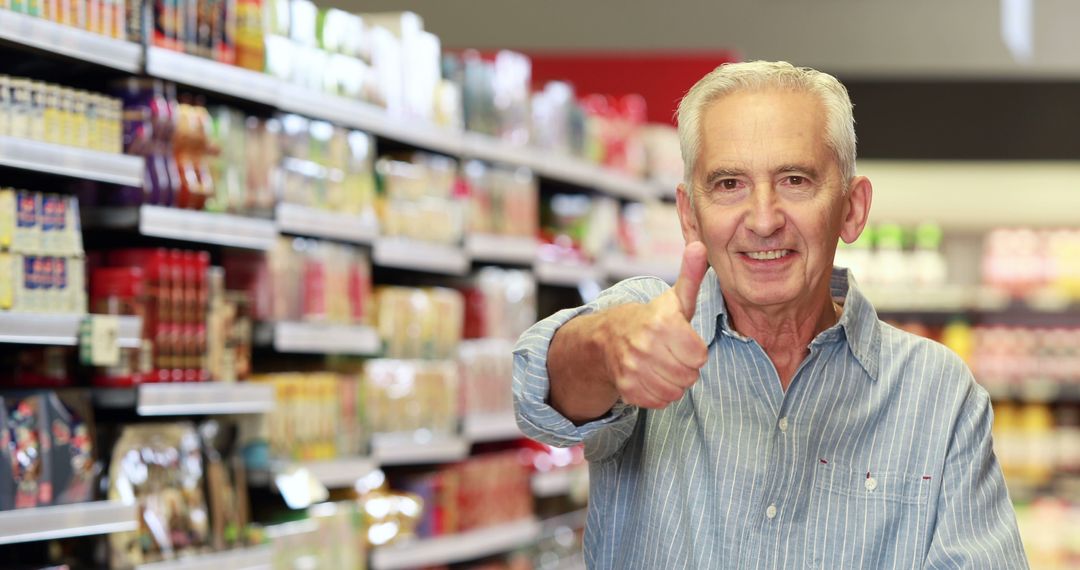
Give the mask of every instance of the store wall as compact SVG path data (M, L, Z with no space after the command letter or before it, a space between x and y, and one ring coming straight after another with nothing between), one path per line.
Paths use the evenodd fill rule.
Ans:
M1073 0L1031 0L1034 55L1029 63L1017 63L1001 38L1001 5L1025 0L735 0L587 0L475 0L465 1L335 0L342 8L364 12L411 9L424 16L427 27L439 35L447 48L514 48L530 51L553 50L718 50L735 48L749 59L785 59L847 75L1063 77L1080 78L1080 41L1076 31L1080 23L1080 3Z

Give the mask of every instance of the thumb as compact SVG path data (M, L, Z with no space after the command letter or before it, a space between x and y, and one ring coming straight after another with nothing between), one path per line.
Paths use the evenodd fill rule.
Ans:
M706 249L703 243L699 241L695 241L688 244L684 251L680 273L674 285L674 292L679 302L682 313L688 322L693 316L696 308L697 298L700 286L708 267Z

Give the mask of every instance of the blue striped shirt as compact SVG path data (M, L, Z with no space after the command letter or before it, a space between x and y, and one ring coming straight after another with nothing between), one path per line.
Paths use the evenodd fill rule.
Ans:
M630 302L646 303L669 287L659 279L642 277L621 282L581 308L562 310L524 332L514 351L514 396L519 425L527 436L559 447L583 443L590 466L590 497L585 542L587 566L592 569L774 569L785 568L860 569L960 568L984 570L1028 568L1003 476L992 450L990 400L963 362L944 346L884 324L843 268L833 271L832 295L845 307L839 322L811 341L808 354L785 393L774 366L758 343L730 328L718 280L711 268L702 284L692 325L710 349L699 380L682 398L663 410L640 409L620 403L598 420L577 427L549 405L546 360L549 343L556 329L573 317Z

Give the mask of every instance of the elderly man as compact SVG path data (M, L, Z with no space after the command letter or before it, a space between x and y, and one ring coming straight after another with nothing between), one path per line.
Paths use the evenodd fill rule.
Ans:
M679 277L672 289L656 278L635 278L617 284L583 307L561 311L531 327L515 347L514 392L519 424L528 436L560 447L584 443L591 479L585 555L590 569L755 568L888 569L932 568L1017 569L1028 567L1003 478L991 448L991 402L962 361L945 347L885 325L845 269L832 267L838 238L852 243L865 227L873 193L869 179L855 175L855 136L851 102L844 87L833 76L784 63L753 62L721 66L700 80L681 101L678 116L685 175L676 199L686 246Z

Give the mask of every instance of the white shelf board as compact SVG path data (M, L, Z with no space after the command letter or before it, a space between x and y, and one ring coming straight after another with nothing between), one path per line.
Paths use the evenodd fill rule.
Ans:
M136 570L204 570L208 568L227 568L231 570L271 570L273 566L273 559L274 549L272 544L265 544L259 546L235 549L217 552L187 556L177 559L145 564L136 566Z
M680 261L677 257L670 260L654 259L640 259L620 254L613 254L605 257L602 263L606 274L611 280L618 281L639 276L657 276L672 285L677 278L680 268Z
M597 190L613 196L634 201L643 201L654 200L658 198L658 194L656 186L648 181L632 177L622 173L596 167L599 171L596 177L596 184Z
M141 47L136 43L107 37L103 35L53 22L39 17L34 17L5 10L0 10L0 39L32 47L54 53L131 73L139 72L141 64Z
M142 158L116 153L109 153L38 141L0 136L0 166L4 166L95 181L142 187L144 164Z
M313 478L329 489L350 488L360 479L379 469L379 465L374 459L364 456L357 456L315 461L307 461L293 464L294 467L306 469Z
M139 208L138 219L138 228L142 235L217 245L260 250L269 250L274 246L278 235L273 221L226 214L149 205L144 205Z
M465 438L473 442L486 442L518 439L524 437L517 425L513 411L498 413L470 414L463 417L463 434Z
M367 218L326 210L293 204L279 203L275 210L275 221L280 232L297 235L330 239L362 244L370 243L376 239L379 230L378 221L372 216Z
M241 382L197 382L193 383L149 383L138 386L136 412L141 416L209 415L216 414L257 414L272 411L275 405L275 394L272 386L268 384Z
M583 479L587 481L588 477L587 466L555 469L547 472L539 472L534 474L531 479L532 490L534 495L542 498L566 495L570 493L577 481Z
M469 452L469 442L462 438L443 436L436 436L425 442L418 442L407 437L394 434L389 435L375 434L372 438L372 458L380 465L408 465L451 462L465 458Z
M550 153L520 146L516 146L487 135L472 132L463 134L463 156L513 166L523 166L534 170L543 168L542 164Z
M218 62L208 59L151 46L147 51L146 70L148 75L172 81L201 89L272 106L277 105L282 82L266 74Z
M374 570L394 570L447 564L480 558L528 545L537 540L541 531L541 523L531 518L519 521L452 535L408 541L403 543L373 549L370 567Z
M283 321L272 324L273 332L273 346L276 351L286 353L371 355L381 351L381 341L375 329L369 326L359 325L345 325Z
M508 236L489 234L471 234L466 236L465 247L466 254L472 259L483 262L529 265L536 259L539 243L534 237Z
M18 344L36 344L66 346L77 346L79 341L79 331L82 321L88 316L81 314L18 313L0 312L0 342ZM141 318L132 316L119 316L118 344L122 348L137 348L141 342Z
M128 531L136 529L136 507L113 501L94 502L4 511L0 512L0 544L9 544Z
M470 267L470 262L464 251L458 246L394 237L381 237L375 241L373 251L373 261L376 265L418 271L455 275L466 275Z
M584 281L603 281L603 272L592 264L587 264L563 262L537 261L533 268L537 281L544 284L562 286L575 287Z

